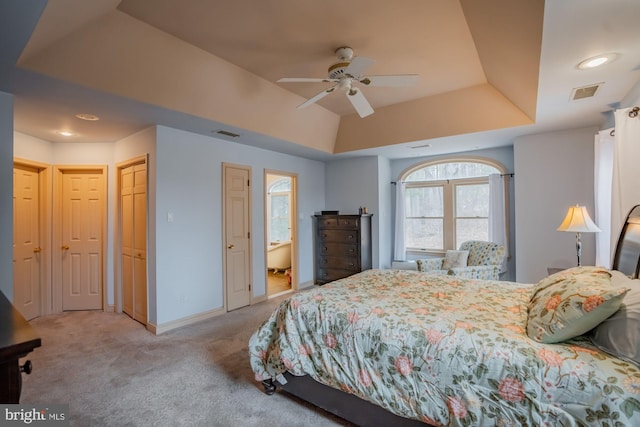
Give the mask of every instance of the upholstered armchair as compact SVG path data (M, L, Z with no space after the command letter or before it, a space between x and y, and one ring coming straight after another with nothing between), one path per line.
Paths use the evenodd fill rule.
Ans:
M423 259L417 260L418 271L428 272L432 274L451 275L466 278L476 279L499 280L502 261L505 254L505 247L494 242L478 241L467 241L462 243L458 251L447 251L446 257Z

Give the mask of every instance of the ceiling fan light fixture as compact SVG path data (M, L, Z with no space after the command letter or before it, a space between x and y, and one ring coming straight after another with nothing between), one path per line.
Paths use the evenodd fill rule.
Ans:
M347 78L342 78L338 84L338 85L341 90L347 91L351 91L352 87L351 82L351 80Z
M340 79L345 73L345 71L350 64L349 62L339 62L332 65L328 68L328 75L330 79Z
M337 89L341 89L358 114L363 118L373 114L374 110L362 92L352 84L356 83L368 86L386 86L393 87L414 85L417 81L417 75L411 74L397 75L365 76L364 73L375 61L371 59L353 55L353 49L346 47L341 47L335 50L338 62L332 65L328 69L329 78L287 77L276 80L280 83L335 83L330 87L323 90L296 107L298 109L304 108L320 100Z
M614 61L619 55L615 53L606 53L608 54L603 54L588 58L580 62L577 66L577 68L583 70L595 68L609 63Z

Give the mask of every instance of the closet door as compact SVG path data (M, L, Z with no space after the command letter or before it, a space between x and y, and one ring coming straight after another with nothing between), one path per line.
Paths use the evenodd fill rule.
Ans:
M142 163L123 168L120 174L121 237L122 307L124 312L134 319L146 325L147 321L146 238L146 214L147 204L146 199L147 185L146 164Z
M40 207L39 170L33 167L21 165L15 165L13 171L13 202L14 212L13 216L14 244L13 248L14 266L14 289L14 305L28 321L41 315L41 258L40 235Z
M146 196L147 183L146 164L138 164L133 167L134 184L133 189L133 213L132 217L133 229L134 266L133 271L134 319L145 324L147 323L147 310L146 249L147 229L146 224L147 194Z
M133 306L134 302L133 291L134 253L134 231L132 218L134 214L133 179L133 165L121 170L120 177L121 198L120 202L121 210L121 259L122 307L124 312L133 318L134 316Z

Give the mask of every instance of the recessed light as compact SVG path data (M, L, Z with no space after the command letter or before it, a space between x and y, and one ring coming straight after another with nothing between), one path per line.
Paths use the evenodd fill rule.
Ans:
M593 68L598 67L611 62L615 60L619 56L615 53L606 53L608 54L603 54L592 57L584 60L580 62L577 66L578 69L589 69Z
M56 133L59 135L67 137L73 136L73 134L72 132L64 131L57 131Z
M92 114L80 113L75 115L76 118L87 121L97 121L101 119L97 116Z

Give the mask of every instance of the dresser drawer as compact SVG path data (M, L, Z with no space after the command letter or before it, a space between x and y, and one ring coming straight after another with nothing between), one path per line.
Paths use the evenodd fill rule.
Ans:
M334 217L319 217L317 221L318 228L321 229L334 229L338 227L338 218Z
M321 255L340 256L350 256L354 257L358 255L358 251L359 247L357 244L345 244L329 242L322 242L319 246L318 250Z
M356 272L360 271L360 266L358 261L356 257L347 257L325 256L320 256L318 260L318 266L323 269L337 269L348 270Z
M338 227L342 229L358 229L359 227L360 222L360 218L356 217L341 217L339 218L338 219Z
M354 271L350 271L335 269L328 269L322 268L318 270L318 276L316 281L322 284L343 278L354 274Z
M317 223L319 229L358 229L360 225L360 217L338 217L320 216Z
M359 236L357 230L318 229L318 235L320 246L327 242L346 243L355 243L359 241Z

